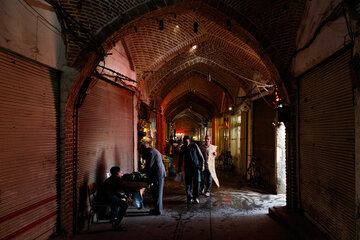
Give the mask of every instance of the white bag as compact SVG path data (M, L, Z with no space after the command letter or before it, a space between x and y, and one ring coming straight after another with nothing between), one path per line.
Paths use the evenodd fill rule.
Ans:
M177 174L174 180L175 180L175 181L180 183L184 181L184 176L183 172L181 172Z

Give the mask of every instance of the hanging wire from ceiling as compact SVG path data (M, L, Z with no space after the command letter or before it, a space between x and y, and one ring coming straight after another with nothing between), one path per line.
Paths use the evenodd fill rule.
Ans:
M102 45L94 36L91 32L75 19L75 18L59 5L53 1L45 0L48 3L54 8L61 21L64 30L72 35L78 41L84 44L94 51L100 54L100 61L104 63L104 66L98 64L97 67L103 68L100 73L95 70L94 74L98 77L105 77L103 76L114 78L114 82L118 82L125 87L132 88L127 84L123 81L133 82L137 83L136 81L112 69L105 66L105 57L113 53L105 53L105 50ZM76 31L77 29L87 37L85 38L80 36ZM106 70L116 75L105 74L103 70ZM122 56L122 54L115 48L109 47L115 50L118 54ZM106 41L105 43L109 45ZM100 48L100 53L98 52ZM76 7L79 9L79 6Z
M254 83L259 87L266 88L266 87L269 88L274 87L273 83L272 85L268 84L258 81L248 78L227 68L224 66L219 66L219 64L209 59L207 61L211 62L211 63L224 69L234 75L244 80Z
M59 29L53 24L49 21L40 13L25 0L18 0L18 1L24 8L25 9L30 12L33 16L38 17L44 24L44 25L56 34L61 34L61 30ZM27 7L23 4L26 3ZM28 9L29 6L32 10Z

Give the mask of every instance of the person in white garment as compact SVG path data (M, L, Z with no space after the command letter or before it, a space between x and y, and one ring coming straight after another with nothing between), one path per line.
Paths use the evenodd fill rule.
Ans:
M204 194L207 197L209 197L211 191L213 178L215 182L219 187L219 183L216 175L215 168L215 158L217 154L216 150L217 146L211 144L211 140L210 136L206 135L205 138L205 143L202 145L200 147L202 153L205 161L204 167L205 167L201 174L200 193Z

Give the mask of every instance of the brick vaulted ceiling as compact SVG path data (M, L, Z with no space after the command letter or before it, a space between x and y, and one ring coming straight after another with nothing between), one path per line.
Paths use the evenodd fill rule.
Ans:
M191 110L197 112L206 118L212 117L222 111L222 104L234 105L241 94L255 94L260 88L274 86L279 80L295 50L296 33L302 17L306 0L278 0L274 1L264 0L185 1L167 0L139 1L69 0L60 0L60 6L83 26L87 26L88 30L102 45L105 51L109 51L113 45L119 42L124 46L129 61L137 76L138 88L144 100L150 102L155 100L162 102L164 112L175 118L189 106L183 106L184 97L196 98L204 106ZM78 64L86 54L87 45L69 36L68 41L68 60ZM194 33L194 22L198 23L198 32ZM215 107L210 111L202 110L207 106ZM179 104L176 111L167 109ZM206 81L210 72L212 82ZM159 27L163 22L163 30ZM191 49L196 44L196 49Z

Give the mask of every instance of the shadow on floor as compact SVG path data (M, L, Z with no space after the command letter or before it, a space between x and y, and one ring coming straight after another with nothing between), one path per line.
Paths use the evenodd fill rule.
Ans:
M174 239L178 240L185 239L258 239L275 239L279 240L288 239L297 239L293 233L283 225L271 218L268 214L269 208L275 206L283 206L286 204L285 195L276 195L263 193L240 185L240 181L236 176L226 173L219 173L221 188L214 187L211 196L207 197L201 195L199 204L186 204L185 187L183 183L178 183L169 178L166 181L164 192L164 198L163 202L164 208L163 214L159 216L153 216L146 214L152 206L151 196L150 192L144 202L144 208L140 210L133 208L129 208L127 215L124 219L122 224L127 231L119 232L112 231L111 224L92 224L89 231L84 231L73 238L77 240L108 239L113 239L117 238L128 239L134 238L139 239Z

